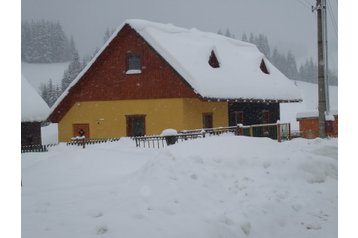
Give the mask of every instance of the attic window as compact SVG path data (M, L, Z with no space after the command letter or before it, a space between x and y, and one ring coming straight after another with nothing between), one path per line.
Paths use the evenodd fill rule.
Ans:
M214 68L219 68L220 66L219 62L213 50L212 49L210 57L208 62L211 67Z
M140 55L136 54L129 54L127 57L127 69L126 74L137 74L141 73L141 59Z
M260 66L261 71L266 74L270 74L266 66L264 59L262 59Z

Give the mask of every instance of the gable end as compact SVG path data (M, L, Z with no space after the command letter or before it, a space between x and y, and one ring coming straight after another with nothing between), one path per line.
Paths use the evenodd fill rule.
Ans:
M146 42L144 38L127 24L125 24L107 46L99 52L97 56L86 69L82 72L74 85L63 93L67 93L52 111L48 119L53 122L59 122L67 112L76 102L87 101L122 100L145 99L174 98L196 98L200 96L195 93L193 89L173 67L151 46ZM140 69L134 73L128 73L128 52L140 55Z

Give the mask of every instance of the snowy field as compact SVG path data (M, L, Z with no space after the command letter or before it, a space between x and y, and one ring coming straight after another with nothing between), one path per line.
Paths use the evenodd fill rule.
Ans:
M45 237L58 238L69 237L79 238L98 237L167 237L194 238L226 237L279 237L337 237L338 227L338 171L338 139L317 139L313 140L297 139L281 143L265 138L251 138L226 135L196 140L174 145L163 149L150 149L136 148L132 141L125 138L113 143L88 146L84 149L77 147L68 147L63 144L52 148L46 153L27 153L21 155L22 177L23 184L21 196L22 238ZM300 103L281 104L281 122L290 122L293 130L297 130L298 126L295 117L298 112L315 110L317 85L296 81L304 100ZM49 65L34 65L22 63L22 72L36 89L42 82L46 83L49 77L59 82L68 63ZM42 128L42 144L57 143L57 123ZM330 87L332 108L338 108L338 100L337 87ZM45 75L35 75L40 71Z
M281 143L265 138L253 138L229 135L224 135L185 142L161 149L136 148L132 140L124 138L117 142L88 146L84 149L76 146L68 147L63 144L52 148L46 153L30 153L22 154L22 238L50 237L55 238L126 237L131 238L154 237L177 238L243 237L260 238L264 237L287 238L320 237L324 238L337 237L338 227L338 191L337 187L338 139L316 139L312 140L298 139Z

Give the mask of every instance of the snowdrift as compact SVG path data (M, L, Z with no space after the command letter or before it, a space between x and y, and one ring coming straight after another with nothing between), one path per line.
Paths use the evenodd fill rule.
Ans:
M161 149L150 149L136 148L133 141L126 139L111 143L99 145L90 145L83 149L79 147L68 147L63 144L51 148L49 153L32 153L22 154L22 237L60 237L128 237L167 237L189 238L240 237L337 237L337 196L337 139L296 140L281 143L265 138L253 138L238 136L224 135L180 143Z

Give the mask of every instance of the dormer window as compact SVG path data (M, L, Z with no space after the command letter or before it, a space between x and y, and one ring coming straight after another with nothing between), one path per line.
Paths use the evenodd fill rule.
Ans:
M266 66L264 59L262 59L260 66L261 71L266 74L270 74Z
M127 69L126 74L137 74L141 73L141 59L140 55L136 54L128 54L127 59Z
M220 66L219 62L216 56L214 51L212 49L211 54L209 58L209 62L208 60L209 65L213 68L219 68Z

